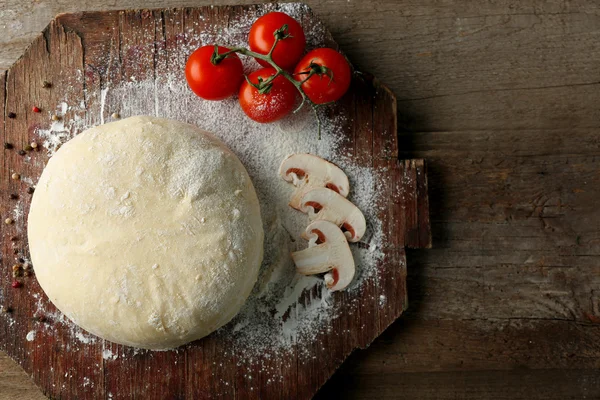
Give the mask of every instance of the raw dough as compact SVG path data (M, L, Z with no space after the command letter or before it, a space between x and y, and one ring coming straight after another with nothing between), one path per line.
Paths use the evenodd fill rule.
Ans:
M116 343L151 349L172 348L203 337L230 321L238 312L255 284L263 253L263 231L258 200L250 178L238 158L219 140L194 126L171 120L148 117L133 117L89 129L68 142L51 158L38 183L31 205L28 223L28 234L32 261L38 281L52 302L75 323L93 334Z

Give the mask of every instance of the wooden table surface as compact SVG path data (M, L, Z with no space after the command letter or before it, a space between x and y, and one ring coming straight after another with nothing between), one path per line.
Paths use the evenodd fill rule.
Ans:
M429 163L429 182L434 249L408 253L409 311L368 349L354 354L320 392L318 398L386 399L600 399L600 5L597 0L490 0L306 1L323 20L354 63L383 80L397 94L402 158L426 158ZM206 1L133 1L86 0L36 1L0 0L0 70L6 70L57 12L211 4ZM43 399L42 395L15 364L0 353L0 399Z

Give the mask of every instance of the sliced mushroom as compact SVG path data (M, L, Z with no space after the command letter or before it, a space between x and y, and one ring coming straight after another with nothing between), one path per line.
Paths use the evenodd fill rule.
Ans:
M353 242L358 242L364 234L366 229L366 222L363 213L351 202L336 192L326 188L315 188L305 193L301 200L300 210L308 214L310 220L324 220L332 222L342 229L346 236L348 241Z
M289 205L296 209L300 209L300 203L304 194L312 189L320 187L326 187L338 193L343 197L347 197L349 190L349 183L346 174L337 166L319 157L309 154L293 154L285 159L282 163L279 170L280 176L285 180L295 185L297 188L290 201Z
M324 277L326 285L330 290L335 291L341 290L347 287L353 279L355 272L355 266L352 254L345 236L338 226L328 221L318 220L311 223L306 229L305 233L309 240L309 248L292 253L292 258L296 266L298 273L305 275L312 275L327 272Z

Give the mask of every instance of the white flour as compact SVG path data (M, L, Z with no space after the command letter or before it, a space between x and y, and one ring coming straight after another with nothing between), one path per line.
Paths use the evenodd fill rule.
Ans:
M114 360L118 358L118 354L114 354L110 349L106 349L102 351L102 356L104 360Z
M181 45L176 51L169 49L168 62L171 67L166 74L144 79L133 74L118 83L109 83L97 93L85 93L85 99L71 93L65 93L64 100L57 104L55 114L71 116L52 122L37 131L39 141L51 156L61 144L92 125L112 121L111 113L118 112L122 118L144 114L176 119L194 124L213 133L220 138L238 155L251 176L259 197L265 233L265 255L258 282L243 309L233 321L216 333L231 344L231 351L242 361L252 362L267 350L271 353L288 351L304 341L313 341L317 334L327 330L339 311L339 294L329 293L320 277L302 277L296 274L289 253L306 247L307 243L299 236L308 224L307 216L290 208L287 204L294 187L277 177L279 164L288 155L300 152L318 155L337 164L348 174L351 186L349 197L365 214L369 228L361 243L352 245L357 271L355 280L349 289L351 301L343 308L356 307L358 292L366 280L377 280L377 262L383 258L381 222L377 218L377 192L381 171L356 165L352 155L343 150L343 128L346 122L345 115L327 119L322 112L323 121L322 140L317 140L316 122L309 107L305 107L298 113L273 124L258 124L247 118L241 110L236 98L214 103L199 99L188 88L183 75L183 67L188 55L200 45L217 43L230 46L246 45L245 38L256 15L247 14L242 18L228 23L229 28L206 27L201 35L193 35L192 30L181 37ZM322 25L305 27L309 49L322 44L326 34ZM58 313L53 322L69 326L72 336L84 344L95 341ZM283 11L298 18L302 11L301 7L283 5ZM258 63L241 55L247 73L257 68ZM108 361L119 356L105 349L102 356ZM45 314L43 303L39 300L37 314ZM153 42L146 49L142 47L140 51L156 51ZM383 296L379 304L386 303Z

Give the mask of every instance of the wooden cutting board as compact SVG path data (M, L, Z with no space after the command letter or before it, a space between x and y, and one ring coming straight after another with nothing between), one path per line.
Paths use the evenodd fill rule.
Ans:
M59 103L67 87L86 100L78 112L67 112L63 118L84 118L88 124L98 124L109 118L111 111L102 98L102 89L127 75L134 65L137 73L156 79L173 66L165 64L166 54L175 50L190 35L200 35L207 24L227 26L231 20L247 13L261 14L279 8L275 3L269 5L76 13L57 16L24 54L0 79L0 98L4 111L0 117L1 140L15 146L1 152L0 211L2 218L18 216L12 225L1 224L2 268L0 272L0 303L5 309L0 315L0 348L16 360L49 397L64 399L105 399L138 398L150 399L215 398L306 399L312 397L354 349L366 347L407 308L405 247L426 248L431 246L428 206L426 166L423 160L398 160L396 106L395 96L374 78L364 73L355 75L350 92L327 112L346 116L344 150L351 154L356 165L388 168L380 189L384 203L380 217L386 238L383 261L378 265L379 280L364 282L357 293L335 293L331 298L340 311L328 330L319 333L309 348L295 349L284 359L265 353L251 363L243 363L227 349L227 343L216 334L174 351L143 352L99 340L82 339L80 331L50 318L40 320L39 307L57 312L32 276L23 278L23 288L12 289L12 265L29 257L26 236L26 221L31 195L28 191L37 181L48 158L45 150L39 148L20 155L19 151L36 139L35 131L51 125L45 109ZM305 27L321 24L306 5L293 5L302 12L301 22ZM135 49L142 43L152 43L156 50L143 56ZM44 337L28 337L29 332L38 332L41 323L51 326ZM327 32L322 39L325 46L338 47ZM29 177L31 181L10 179L13 171ZM31 111L33 105L42 108L42 114ZM49 89L42 86L44 80L53 83ZM10 111L16 113L16 118L9 118Z

